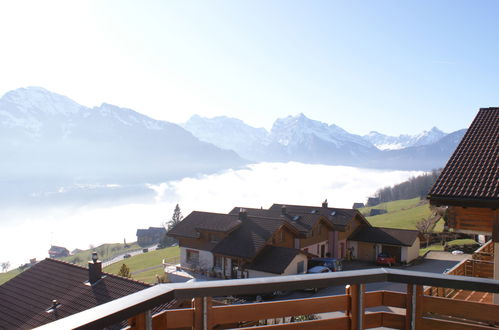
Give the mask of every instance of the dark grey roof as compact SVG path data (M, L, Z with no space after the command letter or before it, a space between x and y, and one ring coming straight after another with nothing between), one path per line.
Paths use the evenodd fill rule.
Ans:
M349 240L356 241L385 244L391 245L406 246L412 246L418 236L418 231L414 230L388 228L374 227L362 226L352 234L349 238Z
M356 210L352 209L336 208L317 206L318 207L311 206L291 205L277 204L273 204L269 210L271 213L279 212L280 215L283 206L286 206L286 212L291 215L307 215L307 222L310 223L317 221L321 216L325 218L334 226L346 226L356 215L361 214Z
M477 115L430 191L428 197L433 204L440 203L450 205L490 206L496 209L499 205L499 168L498 164L499 150L499 108L482 108Z
M175 236L195 238L199 238L199 230L203 230L219 232L229 232L238 227L241 223L237 216L217 213L193 211L177 225L168 232L168 236Z
M155 234L163 235L166 233L166 229L163 227L150 227L147 229L138 229L136 233L136 236L148 235Z
M251 259L255 257L258 253L266 244L266 243L279 228L285 224L284 220L258 217L253 217L248 215L245 220L241 220L241 225L230 234L218 243L212 251L213 253L236 257Z
M245 265L245 268L265 272L276 274L282 274L296 256L302 252L298 249L281 247L271 246L266 246L257 256L250 264Z
M103 278L91 286L85 284L89 277L87 268L52 259L45 259L0 286L0 329L30 329L79 312L150 287L148 284L105 273ZM57 313L47 312L55 298L60 305L56 309Z

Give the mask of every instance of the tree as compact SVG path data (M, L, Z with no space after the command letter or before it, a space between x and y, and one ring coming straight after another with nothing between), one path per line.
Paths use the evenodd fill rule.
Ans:
M180 209L179 204L176 204L173 215L172 214L172 219L169 223L168 226L168 230L172 229L174 227L183 220L183 216Z
M435 221L433 216L429 216L426 218L422 218L421 221L417 222L416 224L416 228L419 232L426 240L426 247L428 247L429 243L429 239L430 235L434 228L436 224L436 221Z
M3 272L6 272L10 267L10 262L8 261L4 262L3 261L0 265L0 268L1 266Z
M172 217L170 221L163 223L168 232L183 220L183 216L180 209L179 204L176 204ZM166 235L165 235L158 245L158 248L164 248L173 244L177 242L177 240L173 238Z
M130 278L131 276L130 269L126 264L122 264L122 265L119 271L118 275L123 277Z

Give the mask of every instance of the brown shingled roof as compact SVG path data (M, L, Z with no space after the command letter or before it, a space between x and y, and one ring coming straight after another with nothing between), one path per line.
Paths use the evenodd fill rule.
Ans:
M85 284L89 277L87 268L82 267L53 259L45 259L7 282L0 286L0 329L30 329L79 312L150 287L148 284L105 273L103 278L91 286ZM56 308L56 312L46 312L51 308L54 298L60 305Z
M193 211L185 218L167 233L170 236L176 236L194 238L199 238L199 230L203 230L221 232L229 232L238 227L242 223L236 216L224 214L207 212Z
M498 167L499 163L499 108L481 108L465 135L451 157L429 193L428 197L433 204L480 206L486 206L499 207L499 172Z
M353 241L357 241L402 246L412 246L414 242L418 236L418 231L414 230L410 230L390 228L372 227L362 226L352 234L348 239Z
M245 265L245 268L269 273L278 274L282 274L293 260L298 254L303 253L298 249L282 247L272 246L266 246L250 264Z
M214 253L229 256L252 259L258 254L261 249L265 246L267 242L281 226L285 225L285 221L281 219L276 219L257 217L252 217L248 215L245 219L241 221L241 225L228 236L226 237L217 244L212 251Z

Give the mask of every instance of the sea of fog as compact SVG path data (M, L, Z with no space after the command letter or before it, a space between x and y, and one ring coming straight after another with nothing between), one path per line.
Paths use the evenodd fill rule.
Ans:
M146 183L132 187L113 184L99 185L77 185L66 187L58 187L55 191L37 192L31 198L41 198L45 202L0 209L0 225L2 237L0 241L0 262L9 261L13 269L31 258L43 259L48 256L48 250L51 244L64 246L70 250L77 248L84 249L104 243L136 241L136 229L152 226L160 226L171 217L175 204L179 203L184 217L194 210L227 213L235 206L268 208L274 203L318 205L327 198L330 206L349 208L355 202L363 202L379 188L398 183L423 172L375 170L343 166L314 165L292 162L288 163L257 163L238 170L229 170L215 174L155 184ZM71 203L63 202L71 196Z

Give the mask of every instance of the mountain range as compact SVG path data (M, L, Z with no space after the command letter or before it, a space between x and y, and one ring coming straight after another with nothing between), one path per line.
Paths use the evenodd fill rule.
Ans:
M85 183L116 182L138 183L153 182L212 172L227 168L237 167L248 163L233 151L225 150L200 140L176 124L152 119L132 110L107 104L92 108L83 106L64 96L36 87L18 89L7 93L0 99L0 181L8 182L21 180L35 182L40 181Z
M260 128L251 127L238 119L225 117L205 118L195 115L181 126L200 139L226 149L233 150L244 158L254 161L298 161L308 163L316 163L390 169L417 170L429 170L443 166L450 156L464 134L466 130L460 130L447 134L435 127L416 135L389 136L373 131L363 136L352 134L334 124L328 124L308 118L303 114L277 119L274 123L270 131Z
M91 108L79 104L65 96L54 93L38 87L28 87L8 92L0 100L0 181L4 186L10 183L27 182L34 185L38 182L106 183L119 182L134 183L157 182L242 166L250 162L269 161L287 161L393 169L428 170L443 166L459 142L466 130L462 130L447 134L435 128L415 136L403 135L394 138L374 131L364 136L352 134L337 126L310 119L303 114L277 119L270 131L249 126L239 119L225 117L205 118L195 115L184 124L179 125L150 118L133 110L106 104Z

